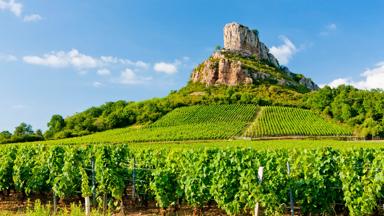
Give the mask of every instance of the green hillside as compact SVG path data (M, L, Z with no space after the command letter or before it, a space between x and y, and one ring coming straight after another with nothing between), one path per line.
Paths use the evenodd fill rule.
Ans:
M237 104L233 105L200 105L178 108L171 112L152 124L145 126L134 126L123 128L110 130L85 136L57 140L45 141L39 141L39 143L64 144L117 143L178 141L209 140L224 140L242 136L255 138L259 137L278 136L296 135L301 136L351 136L351 130L345 127L329 121L325 120L311 111L297 108L281 107L261 107L253 105L246 105Z
M92 143L118 143L141 142L164 141L200 140L223 139L228 139L240 134L248 124L255 116L258 108L254 105L213 105L209 106L194 106L178 108L163 117L153 124L142 127L130 127L105 131L86 136L57 140L46 141L49 143L83 143L87 144Z
M246 131L244 136L251 137L285 136L348 136L352 135L352 131L348 128L325 120L311 111L298 108L284 107L270 106L268 107L262 107L256 119Z

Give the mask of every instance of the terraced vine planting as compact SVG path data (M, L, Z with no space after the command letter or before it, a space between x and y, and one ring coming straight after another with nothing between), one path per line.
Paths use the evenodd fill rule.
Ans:
M239 135L252 120L256 114L258 107L254 105L243 105L237 104L235 105L221 105L199 106L193 106L178 108L166 115L156 122L150 125L142 127L131 127L111 130L81 137L59 140L48 141L50 143L82 143L86 144L95 143L119 143L142 142L167 141L200 140L227 139Z
M269 106L271 107L262 107L256 119L246 131L244 135L248 137L257 137L280 136L348 136L352 136L352 131L348 128L325 120L309 110L297 108L285 107Z

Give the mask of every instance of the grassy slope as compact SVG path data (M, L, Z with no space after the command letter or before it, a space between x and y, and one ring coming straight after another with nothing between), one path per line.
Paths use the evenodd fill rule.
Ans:
M78 144L101 143L120 143L143 142L173 141L196 140L229 139L241 133L247 125L255 117L257 110L257 106L251 105L213 105L209 106L194 106L179 108L171 112L153 124L146 127L132 127L110 130L86 136L59 140L46 141L41 143L62 144Z
M329 121L325 120L311 111L298 108L284 107L273 107L263 107L259 113L258 116L254 122L246 131L244 136L251 137L285 136L348 136L352 135L352 131L348 128Z
M176 109L165 116L153 124L143 127L130 127L105 131L86 136L58 140L44 141L35 143L58 144L87 144L110 143L143 143L150 142L159 143L180 141L187 143L199 143L193 140L227 140L241 135L245 130L245 135L252 136L260 135L254 132L260 129L260 125L269 129L276 136L278 129L284 128L290 131L302 131L304 129L308 132L306 135L335 135L338 130L345 130L344 128L326 121L318 116L307 110L279 107L284 112L276 112L280 114L278 116L274 111L271 115L264 111L273 107L262 107L263 112L246 131L247 126L253 121L259 108L253 105L212 105L208 106L191 106ZM296 133L281 133L277 135L291 135ZM300 117L291 117L299 114ZM263 123L260 119L268 121ZM283 119L285 121L277 121Z

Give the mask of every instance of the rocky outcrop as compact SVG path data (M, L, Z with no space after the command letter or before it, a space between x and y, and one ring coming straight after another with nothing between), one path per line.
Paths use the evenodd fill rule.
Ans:
M270 63L275 66L279 66L278 60L270 53L268 48L265 44L261 42L258 36L258 30L251 30L247 27L237 23L233 22L225 25L224 30L224 49L237 52L244 55L254 55L257 59L264 60Z
M319 86L312 81L311 79L304 77L300 79L299 82L302 85L306 87L311 90L315 90L319 89Z
M224 26L224 49L215 52L211 57L194 69L191 78L192 82L199 82L208 85L227 85L231 86L238 85L245 85L266 83L292 87L298 89L306 88L310 90L318 89L318 86L311 80L301 75L290 72L288 68L280 65L275 57L270 53L266 45L262 43L259 39L257 31L236 23L230 23Z
M246 69L245 69L240 61L233 61L229 59L225 58L223 54L219 52L215 52L209 59L204 62L196 69L191 78L193 82L200 82L205 83L209 85L223 84L232 86L242 84L252 84L253 80L250 76L250 72Z

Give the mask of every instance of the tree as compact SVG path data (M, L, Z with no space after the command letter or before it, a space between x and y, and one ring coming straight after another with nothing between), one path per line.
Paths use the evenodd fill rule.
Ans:
M27 124L23 122L18 126L16 127L11 139L10 139L5 142L23 142L34 141L43 140L43 138L41 130L38 130L35 134L34 132L31 125Z
M43 134L41 129L37 129L35 133L36 136L42 139L44 138Z
M8 131L3 131L1 132L0 133L0 137L7 139L11 138L12 135L13 134Z
M49 130L55 133L62 130L65 126L65 122L62 116L57 114L56 114L52 116L50 121L47 123L48 129Z
M7 143L11 138L12 134L8 131L3 131L1 132L0 133L0 143Z
M30 135L34 134L33 129L32 131L32 126L23 122L23 124L22 122L19 126L18 125L15 129L13 136L17 137L21 137L26 135Z
M48 129L45 133L45 137L48 139L52 138L55 134L63 130L65 126L65 121L63 117L60 115L56 114L52 116L50 121L47 123Z

